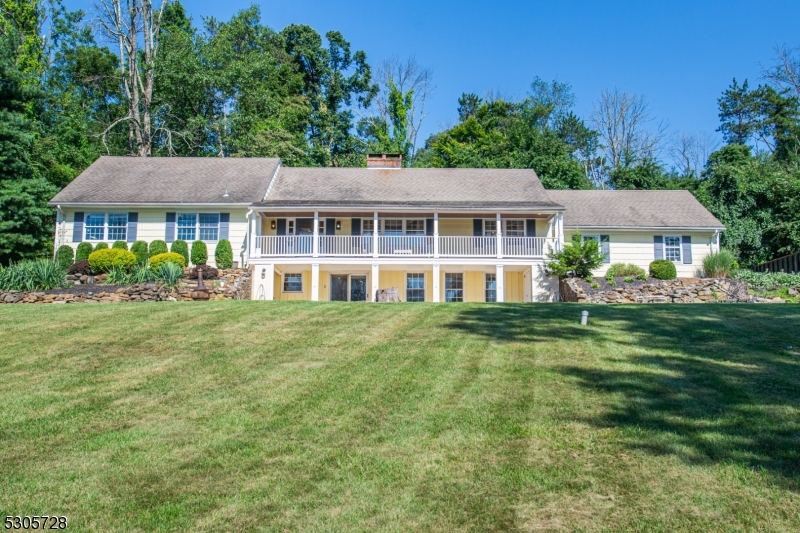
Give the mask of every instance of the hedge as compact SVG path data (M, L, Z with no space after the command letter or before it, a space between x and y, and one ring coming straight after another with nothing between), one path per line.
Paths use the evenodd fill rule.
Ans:
M93 252L88 259L89 265L94 272L108 272L113 268L120 268L129 271L136 263L136 256L129 250L113 249L104 249Z
M67 268L73 264L74 260L74 253L72 247L68 245L61 245L57 250L55 259L57 263L63 267L61 268Z
M650 263L649 267L650 275L655 278L663 280L671 280L677 278L677 272L674 263L668 260L662 260L655 260Z
M75 258L75 262L78 262L88 260L89 255L92 253L93 249L91 244L87 242L81 242L78 246L76 252Z
M109 249L109 247L107 243L105 242L98 242L94 248L94 252L95 251L106 249Z
M183 268L186 266L185 261L182 255L177 253L167 252L150 257L150 266L153 271L159 269L162 264L169 262L175 263Z
M149 248L149 257L151 258L157 255L163 254L168 252L167 245L165 241L161 240L155 240L150 243Z
M114 249L119 249L128 250L128 246L126 242L121 240L118 240L113 243L111 248Z
M136 255L137 259L137 264L142 265L146 265L149 257L148 252L148 244L144 241L135 241L132 245L130 251Z
M199 240L195 240L192 244L191 251L191 260L193 264L198 265L203 265L207 263L208 257L207 246L203 241Z
M171 244L170 251L174 253L177 253L183 256L185 261L185 265L189 265L189 250L187 242L179 239L175 241Z
M222 269L230 269L233 264L233 260L232 247L230 241L227 239L223 239L218 242L215 251L215 260L217 268Z

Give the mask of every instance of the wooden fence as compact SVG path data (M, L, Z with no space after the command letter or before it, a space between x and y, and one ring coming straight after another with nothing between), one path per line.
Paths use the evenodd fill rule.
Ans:
M800 272L800 252L777 258L773 260L760 264L753 268L754 271L759 272L775 272L798 273Z

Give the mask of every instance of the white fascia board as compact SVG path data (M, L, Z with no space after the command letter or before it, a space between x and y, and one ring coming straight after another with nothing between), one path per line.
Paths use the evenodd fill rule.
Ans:
M218 207L238 208L245 209L252 205L249 203L134 203L73 203L57 202L61 207L78 208L195 208ZM53 208L57 205L53 203L49 203Z
M489 208L448 208L430 207L426 208L394 206L360 206L342 207L305 205L301 206L272 206L250 205L254 212L307 212L311 211L330 212L344 212L349 213L362 211L366 213L396 211L406 213L429 213L433 212L446 213L489 213L493 215L499 212L508 212L537 214L552 214L564 212L564 208L533 209L529 208L509 208L505 207Z
M724 231L725 227L716 227L712 226L708 227L682 227L678 226L658 227L634 226L594 226L580 225L582 226L564 225L565 229L576 230L582 230L599 231L603 230L616 231L624 230L625 231L707 231Z

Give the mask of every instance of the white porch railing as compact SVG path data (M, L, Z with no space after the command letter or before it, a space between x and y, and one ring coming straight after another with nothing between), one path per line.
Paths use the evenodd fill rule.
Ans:
M435 236L388 236L380 235L378 239L377 254L382 257L408 256L413 257L463 257L467 258L498 257L498 237L438 236L438 254ZM314 235L300 235L298 236L258 236L253 239L254 246L251 252L251 258L274 257L311 256L315 254ZM373 235L354 236L340 235L335 236L318 235L317 255L321 257L366 257L375 255ZM558 249L558 239L541 237L503 237L499 256L514 258L542 258L552 249Z

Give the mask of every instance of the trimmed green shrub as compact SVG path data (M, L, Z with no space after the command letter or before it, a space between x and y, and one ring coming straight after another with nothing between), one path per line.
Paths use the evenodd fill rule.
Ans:
M74 253L72 247L68 245L61 245L56 252L56 256L55 260L62 268L66 269L73 264L74 260Z
M207 246L203 241L199 240L195 240L192 244L191 251L191 262L196 265L203 265L207 263L208 257Z
M711 253L703 259L703 267L706 276L712 278L727 278L735 268L736 262L735 256L728 249L723 249L716 253Z
M107 243L105 242L99 242L95 245L94 250L95 251L106 249L109 249L109 247Z
M176 285L184 273L184 269L176 263L169 261L162 263L158 266L159 267L154 269L155 278L163 281L166 286L172 287Z
M148 252L148 247L146 242L142 241L135 241L131 246L130 250L137 258L137 265L146 265L149 257Z
M88 260L90 266L93 271L103 273L110 272L112 268L116 267L127 271L131 270L136 263L136 257L131 251L116 249L97 250L90 255Z
M616 277L633 277L642 280L647 280L647 274L645 270L633 264L615 263L610 265L605 275L606 279L610 279Z
M118 240L113 243L111 248L114 249L119 249L128 250L128 246L126 242L121 240Z
M677 279L677 272L674 263L668 260L655 260L650 263L649 267L650 275L656 279L667 280Z
M161 240L155 240L150 243L149 248L149 257L151 258L157 255L163 254L168 252L167 245L165 241Z
M183 256L185 261L184 265L189 265L189 250L187 242L179 239L175 241L171 244L170 251L174 253L177 253Z
M76 249L75 262L78 262L88 260L88 256L92 253L93 249L91 244L87 242L81 242Z
M551 260L547 265L548 274L563 277L573 273L575 277L586 278L592 275L592 270L601 267L604 257L596 240L584 240L579 232L571 236L571 242L566 244L560 251L548 253L547 257Z
M215 261L218 269L230 269L233 264L233 256L231 242L227 239L223 239L218 242L215 251Z
M150 258L150 266L153 271L156 271L163 263L171 262L176 264L183 268L186 266L185 261L182 255L176 253L170 252L159 254Z

